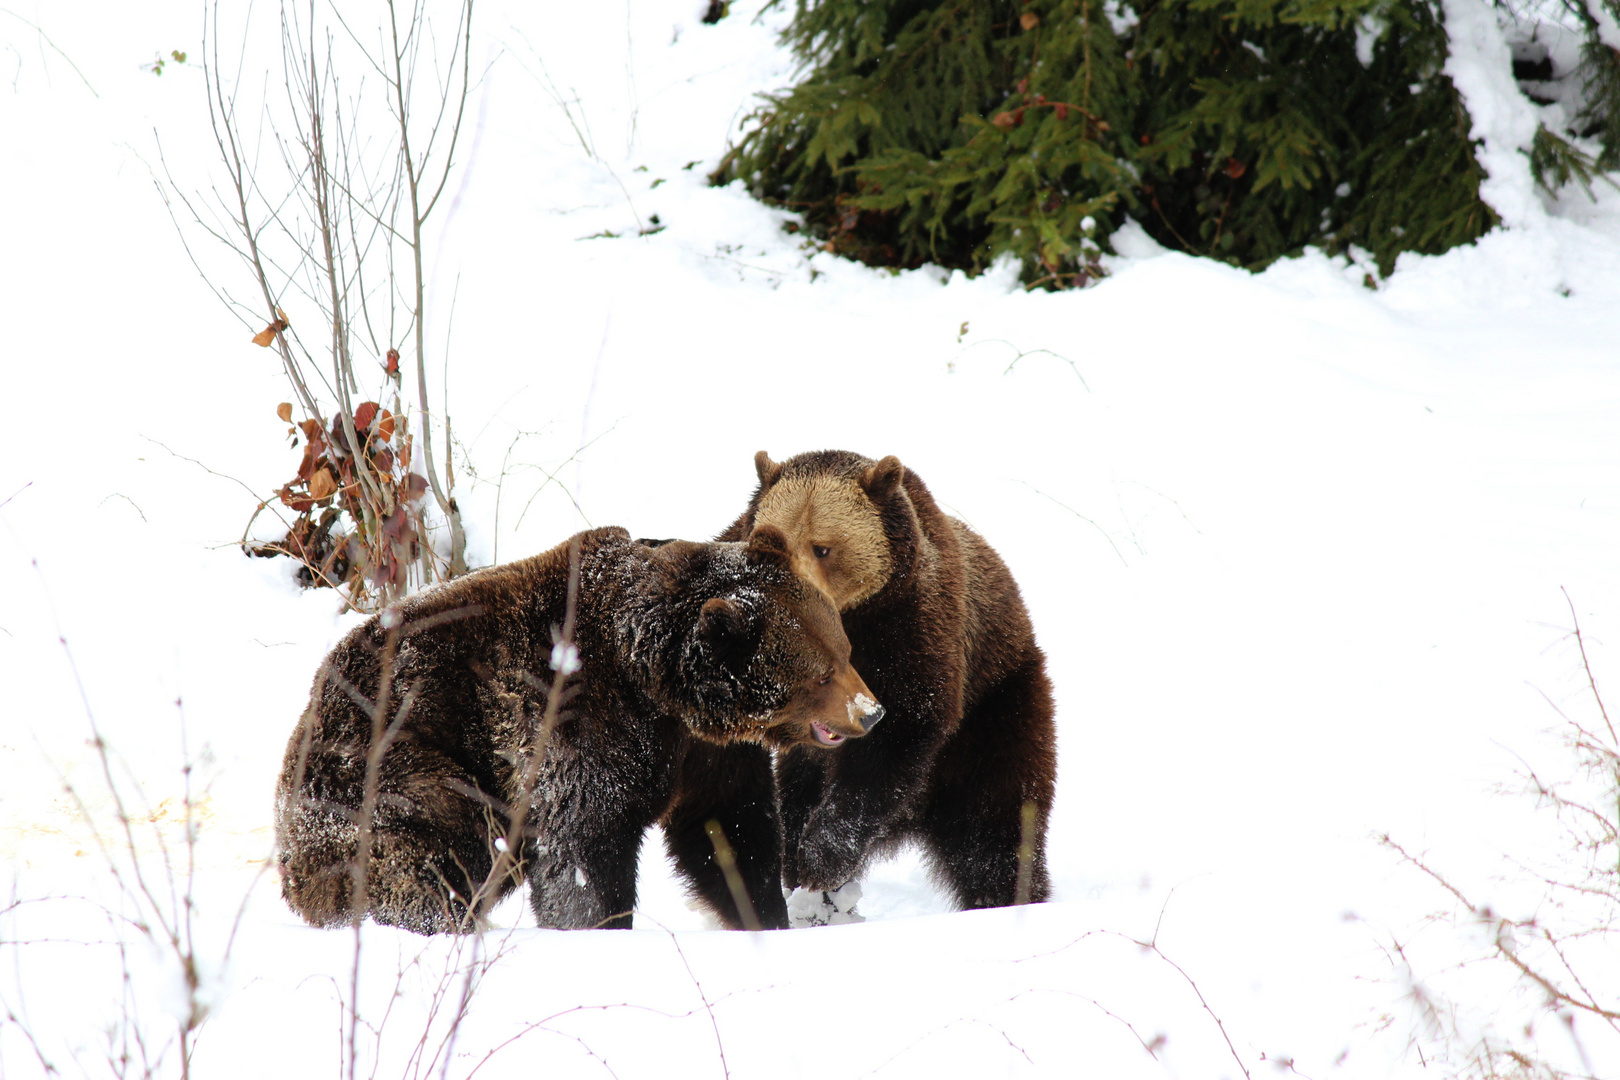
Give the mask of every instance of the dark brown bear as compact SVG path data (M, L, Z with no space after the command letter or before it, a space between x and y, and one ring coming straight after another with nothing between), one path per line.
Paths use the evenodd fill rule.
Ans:
M877 462L845 451L807 453L776 464L762 451L755 457L759 484L746 511L721 537L733 541L781 530L796 569L839 606L855 665L887 709L882 727L832 756L807 747L791 747L775 760L784 838L784 880L788 885L831 890L860 875L871 858L911 837L921 842L936 873L964 908L997 906L1049 897L1045 839L1056 765L1051 687L1026 609L1007 567L987 543L958 520L941 513L923 482L891 455ZM1019 853L1026 836L1033 842L1024 860Z
M324 927L350 922L361 894L360 829L370 810L372 859L364 868L365 915L422 933L473 929L489 904L526 877L539 925L558 928L629 927L635 899L636 863L644 829L661 821L670 853L693 893L734 929L749 921L732 894L705 826L718 821L735 856L737 873L761 925L785 928L778 825L768 749L859 736L883 714L849 663L849 647L832 604L794 573L782 534L761 529L745 544L634 543L623 529L602 527L528 560L480 571L409 599L356 628L334 649L315 679L310 705L289 744L278 786L276 823L283 896L305 920ZM567 676L564 707L549 733L544 723L554 664ZM572 651L563 639L572 567L578 563ZM525 828L511 828L527 774L532 794ZM497 858L510 836L522 838L519 864ZM367 799L368 760L376 775Z

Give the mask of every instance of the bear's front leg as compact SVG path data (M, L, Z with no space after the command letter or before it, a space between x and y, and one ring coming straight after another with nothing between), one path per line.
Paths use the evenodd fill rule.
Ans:
M844 813L823 806L812 812L801 835L797 857L797 885L813 891L834 891L859 876L863 869L870 838L874 830L860 815Z
M783 823L791 839L784 847L793 852L792 875L787 884L814 890L835 890L861 875L872 844L886 830L887 820L899 806L896 799L881 799L872 773L889 755L867 744L877 733L831 751L796 751L788 757L800 759L783 786Z
M658 810L652 799L667 800L667 781L648 763L656 746L625 739L625 746L638 750L613 762L558 737L551 750L551 759L536 788L547 796L537 800L530 813L530 850L526 853L531 904L539 926L563 929L630 928L636 899L637 858L645 829L657 819Z
M757 745L719 746L693 739L687 743L676 780L673 803L663 818L666 847L693 895L704 902L728 929L750 928L752 922L739 907L735 891L740 887L757 929L780 929L788 927L787 907L781 893L780 831L769 752ZM731 874L720 864L710 826L718 826L733 861Z
M799 798L810 803L797 833L790 833L785 848L793 852L795 877L788 884L821 890L833 890L860 876L876 845L909 834L914 824L916 810L927 788L927 778L942 741L954 725L910 704L901 693L889 692L884 700L891 703L883 721L869 734L833 749L814 753L825 771L825 780L813 794L806 785ZM791 827L787 785L783 785L783 828ZM794 751L789 757L808 756L808 752Z
M630 929L636 896L636 867L644 825L627 823L622 830L594 830L561 836L541 836L535 845L529 868L530 901L539 926L560 929Z
M822 751L806 747L780 752L776 758L776 778L782 840L782 884L790 890L801 885L800 852L809 818L822 801L826 783L826 774Z

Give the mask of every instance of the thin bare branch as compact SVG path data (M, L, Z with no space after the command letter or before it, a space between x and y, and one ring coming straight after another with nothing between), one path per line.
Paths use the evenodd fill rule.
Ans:
M1561 587L1564 596L1569 607L1573 626L1573 632L1580 654L1583 666L1592 695L1608 730L1612 745L1620 745L1620 737L1611 721L1595 681L1585 643L1573 602L1567 590Z

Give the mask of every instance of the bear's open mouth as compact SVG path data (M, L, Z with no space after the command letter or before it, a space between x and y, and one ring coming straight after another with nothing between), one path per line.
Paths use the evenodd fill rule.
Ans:
M814 737L819 744L826 746L838 745L845 740L845 736L837 733L818 721L811 721L811 729Z

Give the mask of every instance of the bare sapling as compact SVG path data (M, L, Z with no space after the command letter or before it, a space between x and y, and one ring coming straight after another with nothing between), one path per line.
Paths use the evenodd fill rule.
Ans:
M199 845L210 793L199 773L209 756L205 747L199 754L190 742L182 700L177 699L178 779L159 796L156 777L138 778L111 746L93 708L66 637L58 633L88 725L89 761L81 775L60 771L62 789L84 832L85 846L100 860L104 888L77 898L104 918L108 930L103 938L47 938L35 941L11 931L0 931L0 955L17 976L19 997L15 1004L0 993L0 1025L16 1028L46 1075L61 1075L51 1050L34 1036L27 1014L24 971L46 961L24 955L30 950L74 945L94 956L78 968L86 1010L112 1009L101 1059L92 1065L74 1047L63 1050L86 1075L105 1071L116 1077L191 1076L197 1040L210 1015L215 977L228 963L247 900L246 892L222 945L205 928L198 887ZM181 988L184 997L154 1008L151 963L164 969L163 983ZM26 902L16 897L0 914L16 916Z
M127 792L115 776L111 751L86 700L85 708L92 735L90 742L106 797L111 803L113 822L100 821L77 786L64 780L64 788L90 832L122 899L119 923L155 945L178 970L185 989L186 1008L177 1021L172 1044L165 1040L149 1050L137 995L126 994L120 1034L141 1049L143 1075L155 1071L170 1045L174 1048L181 1078L188 1078L195 1041L207 1014L196 937L196 854L198 821L193 789L193 762L186 739L184 718L181 712L182 834L180 851L173 851L159 814L133 806L131 796L144 800L144 791ZM125 987L131 982L125 940L118 940ZM147 843L136 832L148 827L158 855L154 861Z
M303 585L341 589L352 608L374 613L415 588L466 572L465 534L455 492L443 382L436 400L428 379L427 228L455 168L469 88L472 0L448 3L448 17L436 22L426 0L403 7L389 0L383 25L370 29L351 24L341 10L308 2L278 5L278 56L266 59L267 88L279 83L283 93L253 97L249 58L268 35L250 19L238 31L237 61L221 59L220 4L207 10L202 64L211 125L223 177L205 192L184 190L165 165L165 202L183 207L192 224L176 226L194 262L213 291L253 334L250 340L277 353L292 399L274 408L289 437L304 448L295 476L258 505L241 543L249 555L293 557ZM232 256L234 278L204 262L189 238L200 230ZM268 509L279 519L279 537L251 540L257 519ZM236 277L254 288L251 301L237 296ZM407 370L415 377L414 398L403 388Z
M1613 960L1620 951L1620 738L1600 692L1585 638L1571 602L1569 639L1576 645L1586 700L1585 709L1567 710L1547 699L1560 718L1561 737L1570 755L1564 776L1551 778L1526 765L1522 777L1538 811L1550 812L1565 842L1550 860L1541 851L1514 864L1505 884L1529 890L1506 902L1493 903L1425 853L1412 851L1386 834L1379 841L1420 872L1453 903L1450 911L1437 914L1433 921L1455 929L1471 954L1454 969L1429 976L1411 941L1393 943L1391 957L1402 977L1421 1028L1413 1040L1457 1076L1558 1080L1606 1076L1620 1058L1620 972Z

